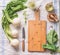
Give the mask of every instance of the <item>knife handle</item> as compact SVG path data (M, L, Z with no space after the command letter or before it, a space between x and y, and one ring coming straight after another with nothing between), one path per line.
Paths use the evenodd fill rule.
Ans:
M22 50L24 53L25 49L25 41L23 39L22 44Z

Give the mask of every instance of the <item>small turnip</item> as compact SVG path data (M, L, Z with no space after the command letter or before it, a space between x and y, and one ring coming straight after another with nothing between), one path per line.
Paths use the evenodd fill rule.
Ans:
M20 27L20 19L16 18L14 20L13 18L12 24L16 27Z
M6 32L6 33L12 37L13 38L17 38L19 35L18 30L14 29L12 29L8 31L7 29Z
M8 40L9 40L12 47L17 48L19 47L19 40L18 39L14 39L11 37L7 35Z
M19 18L15 18L12 20L8 14L7 10L4 11L6 17L8 21L14 25L16 28L17 26L20 27L20 19Z
M10 43L11 45L12 46L15 48L19 47L19 40L17 39L13 39L13 41L12 39Z
M12 29L11 34L13 38L17 38L19 34L17 30L13 30Z

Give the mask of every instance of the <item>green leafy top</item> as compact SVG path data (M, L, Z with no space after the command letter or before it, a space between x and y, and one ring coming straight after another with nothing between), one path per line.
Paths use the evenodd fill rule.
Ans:
M47 49L53 52L60 52L60 50L58 50L58 47L56 45L58 40L58 35L55 30L50 30L50 32L47 34L47 44L45 44L43 45L43 48ZM58 51L57 50L58 50Z
M2 23L2 27L4 30L4 31L8 37L11 37L10 33L11 34L9 25L10 25L12 20L16 17L18 17L18 14L16 12L23 10L26 8L28 8L23 4L28 0L12 0L12 1L8 3L6 7L3 11Z

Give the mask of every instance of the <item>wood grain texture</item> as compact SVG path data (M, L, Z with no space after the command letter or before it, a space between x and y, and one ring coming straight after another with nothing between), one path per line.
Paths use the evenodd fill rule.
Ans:
M42 45L46 43L46 21L42 21L34 20L30 20L28 23L28 51L34 52L38 52L42 51L43 53L44 49L42 47Z

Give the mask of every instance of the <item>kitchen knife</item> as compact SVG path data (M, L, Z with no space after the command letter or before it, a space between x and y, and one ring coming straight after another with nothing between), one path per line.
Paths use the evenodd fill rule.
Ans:
M22 50L24 53L25 49L25 28L23 26L22 33L23 40L22 43Z

